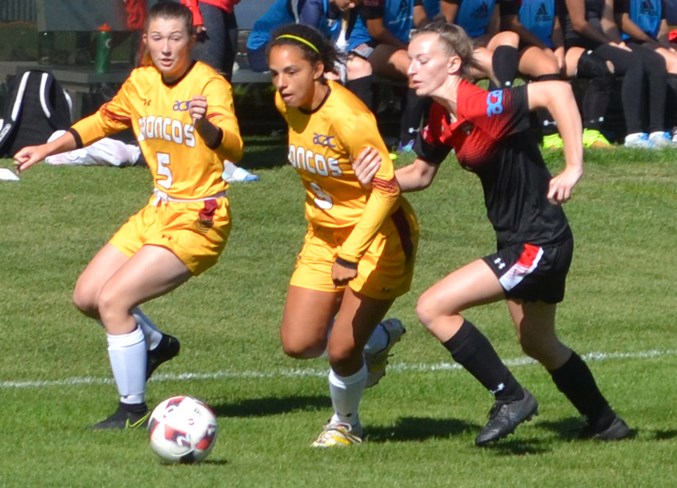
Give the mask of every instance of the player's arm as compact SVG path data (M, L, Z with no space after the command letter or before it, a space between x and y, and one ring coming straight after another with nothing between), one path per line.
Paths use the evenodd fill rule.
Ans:
M587 21L585 10L585 0L565 0L567 9L573 30L580 35L585 38L601 44L606 44L612 41L604 34L598 31Z
M520 2L514 0L502 2L499 7L500 19L500 23L502 30L512 31L518 34L521 43L531 46L535 46L543 49L547 49L547 47L540 38L524 26L521 22L519 16Z
M131 124L131 119L127 110L129 93L134 90L131 83L128 79L122 86L116 95L108 102L102 105L97 112L76 122L66 133L53 141L41 145L26 147L17 152L14 157L16 167L18 172L22 172L51 155L73 150L90 144L106 136L128 128Z
M206 84L201 95L193 98L189 108L189 112L193 118L196 130L207 146L216 152L220 159L235 162L241 160L243 149L243 142L240 134L238 121L235 115L231 86L223 77L218 77Z
M390 32L387 28L384 22L384 8L382 0L366 0L360 8L360 14L362 16L370 36L378 43L392 45L400 49L407 49L407 44L403 42Z
M458 0L441 0L440 8L440 12L444 17L447 22L453 23L455 19L459 9L459 4Z
M545 108L550 112L556 123L564 143L565 168L560 174L550 180L548 195L549 201L554 204L562 204L570 199L573 188L583 175L583 155L581 118L576 103L573 92L569 83L558 81L548 81L532 83L527 86L528 104L530 110Z
M416 28L424 26L430 22L430 21L424 7L422 0L415 0L413 9L412 18L414 27Z
M412 163L396 170L395 174L402 192L410 192L419 191L428 188L432 183L440 166L417 157Z
M343 243L332 271L332 278L337 285L345 284L356 275L357 264L368 248L380 228L398 203L400 192L399 186L395 178L393 165L388 156L388 152L381 138L374 117L370 112L355 116L352 121L344 121L341 125L341 140L351 149L353 159L357 159L366 147L371 147L379 154L382 161L371 182L371 189L365 207L359 220L347 238Z
M53 141L41 145L25 147L18 151L14 156L15 165L18 172L22 172L51 155L73 150L77 148L76 138L71 131L68 131Z
M395 171L395 176L402 192L410 192L422 190L430 186L440 165L431 163L419 157L414 162ZM370 188L373 180L383 160L379 152L372 148L365 148L353 162L353 168L357 178L365 188Z

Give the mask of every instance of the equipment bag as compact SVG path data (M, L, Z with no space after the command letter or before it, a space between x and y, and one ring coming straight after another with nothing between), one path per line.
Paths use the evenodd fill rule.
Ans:
M13 78L8 84L8 93L0 124L0 157L12 156L23 147L45 143L53 132L60 129L68 129L71 124L71 115L72 103L68 94L61 86L51 73L38 70L30 70Z

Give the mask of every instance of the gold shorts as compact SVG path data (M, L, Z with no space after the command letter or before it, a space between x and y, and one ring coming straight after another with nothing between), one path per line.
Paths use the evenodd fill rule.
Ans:
M354 291L372 298L383 300L391 300L406 293L410 288L412 279L419 232L417 219L409 204L403 198L402 204L384 223L358 264L358 275L347 285ZM352 228L330 229L309 225L302 249L297 259L296 267L292 275L290 285L320 291L335 292L340 291L345 287L335 287L331 278L331 270L342 244L351 232Z
M193 275L198 275L216 263L226 244L231 228L231 218L228 198L222 197L203 201L187 202L162 202L156 206L152 202L135 214L114 234L109 243L129 257L133 256L144 245L154 245L163 247L171 251L186 265Z

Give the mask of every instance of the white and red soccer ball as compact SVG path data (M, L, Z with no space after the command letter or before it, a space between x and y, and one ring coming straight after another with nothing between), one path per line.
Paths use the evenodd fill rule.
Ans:
M211 409L203 402L195 398L187 396L175 396L162 401L153 411L148 424L150 445L153 451L165 461L171 463L195 463L204 460L214 447L217 433L217 420Z

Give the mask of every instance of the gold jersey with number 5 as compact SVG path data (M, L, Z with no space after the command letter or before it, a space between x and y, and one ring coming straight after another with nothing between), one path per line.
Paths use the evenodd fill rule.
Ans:
M182 78L171 84L164 83L160 72L153 66L138 68L133 71L115 96L94 114L74 124L71 130L80 146L89 144L103 137L131 128L134 133L153 178L154 192L146 206L130 218L110 240L111 244L130 257L144 245L154 245L168 248L196 275L213 265L225 247L231 224L229 205L226 195L227 184L222 178L224 159L235 161L240 159L243 145L234 111L231 86L222 76L206 64L196 61ZM207 119L219 128L222 136L214 147L208 147L195 129L188 110L190 101L196 95L206 96L208 105Z

